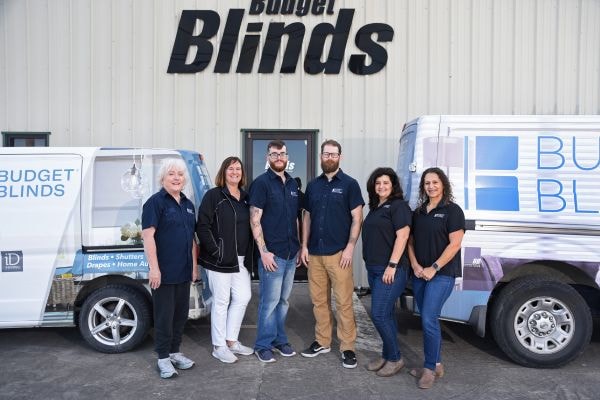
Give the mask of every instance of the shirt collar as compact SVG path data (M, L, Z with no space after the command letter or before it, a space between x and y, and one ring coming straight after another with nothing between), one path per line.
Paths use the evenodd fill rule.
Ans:
M341 180L345 175L342 170L343 169L339 168L337 173L333 176L331 180L337 179ZM325 180L329 180L328 179L325 173L323 173L318 177Z
M435 210L445 209L448 207L449 203L450 202L440 202L435 208L430 211L431 212L433 212ZM420 207L420 212L426 214L427 214L427 202Z
M221 191L227 195L234 198L235 199L231 194L227 186L225 186L221 188ZM244 199L247 195L247 194L244 190L240 188L240 201Z
M162 186L159 192L163 197L169 197L174 199ZM187 198L183 191L181 191L180 194L180 199L182 200L187 199Z
M271 168L268 168L267 172L267 176L271 179L273 179L280 178L278 174L274 172ZM291 179L291 175L288 174L287 171L284 171L284 176L286 179L286 183L288 179Z

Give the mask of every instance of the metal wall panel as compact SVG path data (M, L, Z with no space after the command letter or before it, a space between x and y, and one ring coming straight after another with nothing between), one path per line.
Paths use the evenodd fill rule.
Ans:
M52 22L48 24L47 40L48 74L45 78L48 83L48 101L45 105L48 109L48 122L41 129L46 130L51 125L55 131L64 133L60 139L54 133L50 138L50 144L55 146L57 139L69 144L71 133L71 90L72 80L71 43L66 39L71 37L70 24L70 11L69 7L70 1L66 0L59 0L48 3L48 19Z
M8 70L7 62L0 62L0 121L4 121L0 125L1 130L7 129L6 122L7 124L7 110L8 104L7 98L8 91L7 87L8 77ZM7 36L7 30L8 22L7 24L8 13L6 9L7 7L4 2L0 1L0 59L6 60L8 56Z
M6 90L4 93L6 105L6 120L0 123L0 131L30 130L30 124L27 113L28 107L28 94L29 82L27 78L29 61L27 58L28 54L28 31L27 27L29 22L28 7L28 2L24 1L20 2L12 1L3 5L5 15L5 41L0 44L4 47L2 53L7 55L2 61L6 68L5 81Z
M397 142L403 123L422 114L600 114L600 2L596 0L336 0L334 15L313 16L248 15L250 0L178 0L173 2L133 0L92 1L88 0L0 0L0 131L50 131L52 145L123 145L194 148L206 154L209 168L213 175L224 156L242 153L241 129L319 129L320 139L338 138L344 147L344 168L363 182L375 166L395 164ZM202 73L174 75L166 72L182 9L208 9L217 11L222 20L210 65ZM303 60L314 25L324 22L335 24L340 8L356 9L340 73L336 75L311 75L303 71ZM306 28L301 55L295 74L261 74L257 72L269 22L303 22ZM388 62L384 70L366 77L352 74L347 66L350 55L360 53L353 40L358 29L368 23L386 23L394 27L394 41L382 44L388 52ZM230 73L217 75L213 71L225 21L231 7L246 10ZM263 22L259 46L251 75L234 73L248 22ZM277 72L282 62L281 50L276 65Z
M69 64L71 71L70 80L61 84L69 86L70 92L71 116L70 133L57 131L55 127L51 126L53 145L74 146L96 145L92 133L94 127L93 122L98 118L94 116L92 106L94 99L92 93L92 86L98 84L92 74L92 53L97 51L92 46L92 32L90 28L92 23L92 13L91 0L71 1L70 18L70 37L63 38L62 43L70 43L70 58L64 60L64 64ZM110 81L104 84L109 85Z

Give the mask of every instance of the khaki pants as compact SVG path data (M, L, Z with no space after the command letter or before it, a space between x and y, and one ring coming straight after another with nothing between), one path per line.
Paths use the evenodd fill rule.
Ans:
M331 294L332 288L336 303L337 336L340 342L340 351L353 350L357 334L353 306L353 295L354 287L352 266L345 269L340 268L341 251L333 255L327 256L310 255L310 261L308 271L309 288L316 322L315 329L315 338L321 346L330 347L332 340L332 328L333 322L331 304Z

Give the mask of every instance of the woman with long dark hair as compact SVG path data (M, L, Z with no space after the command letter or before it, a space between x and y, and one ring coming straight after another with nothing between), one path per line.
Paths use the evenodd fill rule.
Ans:
M383 342L381 356L368 363L367 370L376 372L378 376L386 377L394 375L403 368L404 362L401 356L397 334L398 330L395 314L395 302L404 290L407 282L409 264L406 252L406 244L410 233L411 211L404 199L399 180L392 168L377 168L368 179L367 186L370 210L364 221L362 230L363 256L368 274L368 279L372 295L371 313L373 322Z
M423 334L424 358L424 367L411 370L411 374L419 378L418 386L423 389L431 388L436 378L444 376L444 369L441 363L441 333L439 318L443 306L453 290L456 277L461 276L461 245L465 229L465 218L462 210L453 200L451 184L446 174L440 168L434 167L425 170L422 174L419 186L419 202L413 214L412 230L408 245L408 253L414 274L412 282L414 297L421 315Z

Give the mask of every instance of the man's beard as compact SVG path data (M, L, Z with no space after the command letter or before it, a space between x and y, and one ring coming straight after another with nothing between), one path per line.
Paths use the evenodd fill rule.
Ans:
M324 174L335 172L339 167L339 160L322 160L321 163L321 167Z
M286 168L286 161L285 163L284 161L282 166L275 165L277 161L273 161L269 160L269 165L272 170L276 172L281 172L285 170Z

